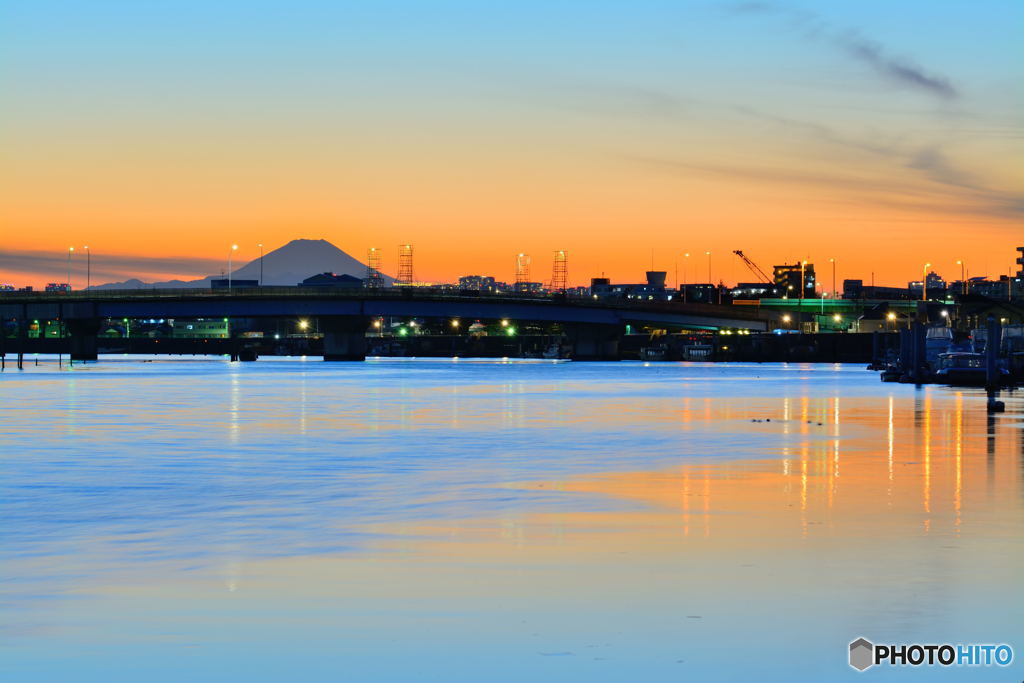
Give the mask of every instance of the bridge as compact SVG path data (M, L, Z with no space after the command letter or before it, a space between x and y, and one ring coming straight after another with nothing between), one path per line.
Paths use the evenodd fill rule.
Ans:
M323 336L325 360L364 360L366 353L366 335L374 319L391 317L431 319L508 320L559 324L571 345L574 359L584 360L617 358L617 347L626 326L645 326L669 331L730 329L763 332L773 328L775 314L739 307L666 301L579 298L560 295L499 295L444 291L426 288L353 289L312 287L262 287L249 289L110 290L44 293L7 292L0 295L0 316L6 329L15 328L14 338L0 335L1 352L25 349L29 321L62 321L69 340L68 349L73 360L95 360L97 356L97 335L104 320L143 319L315 319Z

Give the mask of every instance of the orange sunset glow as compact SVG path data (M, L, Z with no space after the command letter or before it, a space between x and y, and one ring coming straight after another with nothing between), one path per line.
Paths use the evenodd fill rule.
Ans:
M683 254L712 252L711 278L731 284L751 277L731 250L742 249L763 267L805 259L822 265L835 257L838 276L898 285L919 277L925 261L952 279L964 259L971 275L997 277L1013 270L1024 197L1020 167L1019 48L1008 28L1020 7L1007 4L1005 17L945 9L925 38L909 29L910 8L880 8L872 20L835 7L816 14L766 5L664 8L598 10L583 23L532 35L534 7L489 14L483 8L454 10L440 25L427 10L413 10L400 27L370 9L350 15L314 2L291 12L266 10L235 23L227 6L198 17L185 10L135 8L44 15L24 7L2 21L3 85L11 101L0 136L6 155L0 170L0 215L4 236L0 281L28 286L60 278L68 248L90 246L98 280L193 278L223 272L229 244L239 243L236 266L258 257L257 243L273 249L295 238L324 238L362 261L370 245L385 249L384 271L395 274L397 244L416 244L418 279L449 282L471 273L511 280L515 253L531 253L538 273L548 272L553 250L569 250L569 284L586 284L594 275L632 282L653 265L674 280L707 281L707 263L691 263ZM988 36L984 49L972 44L971 24ZM819 28L811 39L796 30L809 21ZM78 71L59 68L74 59Z

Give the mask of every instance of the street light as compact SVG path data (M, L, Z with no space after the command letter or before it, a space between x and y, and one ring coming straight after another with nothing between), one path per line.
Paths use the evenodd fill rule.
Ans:
M708 280L709 284L713 282L712 279L711 255L711 251L706 251L706 255L708 258Z
M88 290L91 285L91 253L88 246L84 246L83 249L85 250L87 258L87 284L86 289Z
M932 265L929 263L924 264L922 282L922 301L927 301L927 275L928 269Z
M68 248L67 269L67 289L70 293L71 289L71 257L74 250L74 246Z
M966 278L966 269L965 262L961 259L956 261L957 264L960 265L961 269L962 295L966 295L968 290Z
M232 286L232 258L234 253L238 248L238 244L232 244L228 256L228 265L227 282L229 293L230 293Z
M835 258L830 258L830 262L832 266L832 299L838 298L836 287L836 262Z
M460 321L457 319L453 319L451 322L451 326L456 329L458 329L460 325Z
M260 271L259 284L262 288L263 284L263 268L264 246L261 242L256 246L258 246L260 250Z
M801 266L800 289L799 299L801 303L800 304L802 307L802 299L804 298L805 288L805 268L807 264L807 260L801 260Z
M688 253L684 253L683 276L683 286L682 290L683 298L683 303L686 303L687 299L687 290L686 286L687 280L687 265L690 254Z

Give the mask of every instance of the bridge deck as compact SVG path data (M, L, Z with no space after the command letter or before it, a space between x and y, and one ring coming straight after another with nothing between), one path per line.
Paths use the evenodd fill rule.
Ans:
M235 318L309 316L379 316L495 318L586 324L652 324L686 328L743 328L753 330L769 330L768 316L762 312L736 307L692 303L574 298L560 296L498 295L438 291L418 288L377 290L286 287L264 287L249 289L220 290L212 289L111 290L62 293L5 293L0 296L0 314L3 318L66 319L103 318L176 318L228 317Z

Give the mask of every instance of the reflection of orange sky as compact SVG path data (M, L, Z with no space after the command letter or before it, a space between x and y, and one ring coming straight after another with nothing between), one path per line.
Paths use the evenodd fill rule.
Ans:
M809 537L843 539L878 536L913 543L915 538L986 536L992 516L1019 506L1024 490L1020 473L1024 451L1024 433L1006 420L997 420L989 436L987 417L978 400L959 394L921 397L911 412L891 398L878 401L876 410L863 410L865 403L850 401L851 412L843 415L839 398L810 403L807 398L784 399L782 431L807 436L776 459L703 459L665 470L602 473L563 481L529 482L509 486L540 491L557 491L559 495L586 494L629 503L626 510L532 514L527 517L496 520L468 520L457 524L404 527L402 532L460 543L504 540L515 545L558 545L565 534L584 532L572 544L574 552L603 554L611 547L657 552L658 545L688 538L714 538L719 546L791 545ZM683 411L679 417L685 421L706 419L702 412Z

